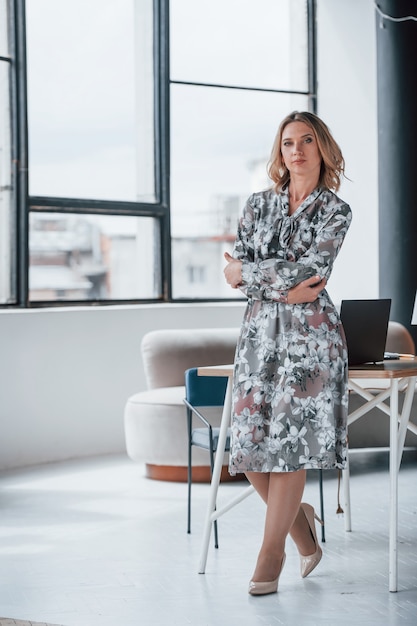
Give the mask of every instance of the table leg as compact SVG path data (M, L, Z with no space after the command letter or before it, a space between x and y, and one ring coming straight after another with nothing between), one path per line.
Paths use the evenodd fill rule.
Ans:
M209 497L203 533L203 541L199 569L200 574L205 573L205 569L210 539L211 530L213 519L213 515L215 511L217 494L219 485L227 436L227 430L229 426L231 417L232 391L232 376L229 376L226 391L220 427L218 443L210 488Z
M409 426L413 426L409 420L416 387L416 377L411 377L408 381L408 385L405 393L400 420L398 435L398 472L400 467L405 440L408 428L417 434L417 431Z
M398 404L399 388L397 379L391 380L390 421L390 525L389 550L389 592L396 592L398 587L398 555L397 551L398 539L398 475L400 467L407 427L409 419L416 381L416 377L411 377L408 381L408 386L405 396L399 426L398 425Z
M391 384L390 409L390 457L389 461L390 471L390 513L389 536L389 592L397 592L397 547L398 525L398 379L392 379Z

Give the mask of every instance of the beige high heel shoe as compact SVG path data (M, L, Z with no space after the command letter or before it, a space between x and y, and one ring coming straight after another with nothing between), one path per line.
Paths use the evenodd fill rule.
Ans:
M276 579L266 582L259 582L251 580L249 586L248 593L252 595L264 595L274 593L276 593L278 589L278 584L279 578L284 566L286 558L286 554L284 553L281 564L280 570Z
M315 519L322 525L325 523L319 518L310 504L305 503L301 503L300 507L303 511L309 525L310 531L315 543L316 549L313 554L306 556L300 555L300 569L302 578L307 577L319 563L322 557L322 550L318 542L315 527Z

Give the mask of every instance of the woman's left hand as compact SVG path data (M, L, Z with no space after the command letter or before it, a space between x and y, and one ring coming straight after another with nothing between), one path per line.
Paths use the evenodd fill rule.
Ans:
M314 302L318 297L319 293L325 288L327 282L326 278L321 278L318 274L305 280L293 287L288 291L287 302L290 304L301 304Z
M225 252L224 257L227 262L227 264L224 270L224 274L227 282L231 287L235 289L239 287L242 283L242 261L233 258L229 253Z

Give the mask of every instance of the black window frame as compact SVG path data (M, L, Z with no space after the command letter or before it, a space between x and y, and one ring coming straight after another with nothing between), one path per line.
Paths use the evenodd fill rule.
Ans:
M155 203L99 200L42 196L30 196L28 186L28 134L27 97L25 0L8 0L12 29L10 33L11 51L12 145L14 169L16 218L16 252L14 261L16 269L16 302L1 307L40 308L44 307L103 306L126 304L140 304L164 302L209 302L236 301L236 299L218 298L206 298L172 299L170 209L170 86L177 83L169 78L169 35L170 29L169 16L170 0L153 0L154 20L154 117L155 139ZM161 278L161 297L154 299L101 300L29 301L29 212L47 212L64 214L119 215L156 218L159 224L161 245L160 256ZM316 0L307 0L308 52L308 90L304 93L308 98L310 110L315 113L317 106L316 53Z

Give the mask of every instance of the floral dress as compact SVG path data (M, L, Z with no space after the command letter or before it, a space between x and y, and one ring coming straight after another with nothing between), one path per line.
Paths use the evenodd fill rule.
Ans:
M300 282L315 275L328 279L351 221L351 208L328 189L317 187L290 217L288 189L276 194L272 189L254 194L249 198L239 223L233 257L242 260L242 290L248 301L236 350L233 384L231 443L229 470L232 475L246 471L269 472L288 472L300 469L345 468L347 451L347 353L345 337L339 316L326 290L322 291L313 303L285 304L287 291Z

